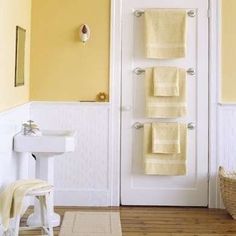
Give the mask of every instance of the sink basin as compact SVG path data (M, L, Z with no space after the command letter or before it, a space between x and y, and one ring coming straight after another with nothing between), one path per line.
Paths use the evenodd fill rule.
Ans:
M73 152L75 148L75 131L71 131L65 130L61 131L55 130L56 131L48 130L42 130L42 135L40 136L28 136L24 135L21 133L16 134L14 138L14 151L17 152L27 153L26 152L37 154L45 154L45 156L50 156L60 154L67 152Z

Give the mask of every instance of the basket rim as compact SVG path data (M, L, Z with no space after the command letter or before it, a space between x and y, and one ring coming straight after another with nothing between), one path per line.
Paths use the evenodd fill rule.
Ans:
M226 172L224 168L221 166L219 168L219 178L223 178L224 179L232 182L236 182L236 177L236 173L230 172ZM235 176L235 178L234 178L227 176L227 174L231 174L231 175Z

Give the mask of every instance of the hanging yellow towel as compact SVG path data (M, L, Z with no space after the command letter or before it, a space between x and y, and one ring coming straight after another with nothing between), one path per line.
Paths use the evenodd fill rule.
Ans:
M145 124L144 127L144 135L143 139L144 143L144 173L148 175L156 175L173 176L186 175L187 170L186 166L187 144L187 128L186 124L179 124L180 128L180 139L181 153L177 154L153 154L152 151L152 129L151 124Z
M153 70L153 76L154 92L154 96L179 96L179 69L175 67L155 67Z
M185 57L186 53L186 40L187 18L187 13L185 10L165 9L150 9L145 11L145 34L146 44L145 42L146 50L146 58L157 58L161 59L176 58L181 58Z
M182 117L186 115L187 106L186 101L186 71L183 69L179 69L179 96L167 97L157 97L153 96L153 68L147 68L145 74L145 82L146 104L146 116L150 118L173 118Z
M179 124L177 123L152 123L152 153L158 153L173 154L180 153L181 148L180 147L180 139Z
M44 187L48 187L50 185L46 182L41 180L36 179L34 180L19 180L8 186L0 195L0 216L2 220L2 224L5 231L7 230L9 226L10 218L13 218L22 213L23 199L25 195L28 192L35 189Z

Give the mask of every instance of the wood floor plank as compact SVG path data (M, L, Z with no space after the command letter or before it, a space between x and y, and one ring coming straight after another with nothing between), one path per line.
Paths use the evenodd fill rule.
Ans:
M201 208L190 208L168 207L135 207L105 208L77 207L56 207L55 210L63 217L66 211L91 211L120 212L123 236L229 236L236 235L236 221L232 219L230 215L224 210ZM21 232L20 236L28 236L32 235L37 236L41 235L39 231L33 230L35 231L29 231ZM24 225L28 216L33 210L29 209L21 220L21 224ZM59 235L60 228L54 228L54 235L57 236Z

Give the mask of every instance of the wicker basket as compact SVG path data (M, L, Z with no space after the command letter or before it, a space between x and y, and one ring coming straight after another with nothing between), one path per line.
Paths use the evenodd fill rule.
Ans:
M236 173L234 172L226 172L223 167L220 167L219 169L219 173L220 187L222 199L226 209L233 218L236 219Z

